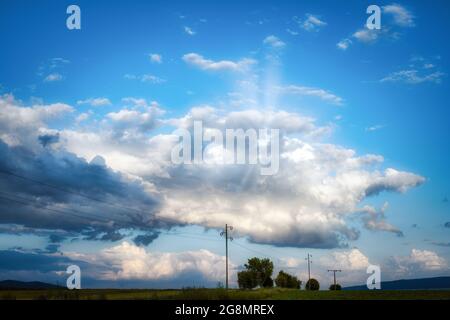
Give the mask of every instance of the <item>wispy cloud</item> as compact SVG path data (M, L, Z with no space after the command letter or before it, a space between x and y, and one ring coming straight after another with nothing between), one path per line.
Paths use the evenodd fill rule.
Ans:
M77 103L79 105L87 104L95 107L102 106L108 106L112 104L108 98L100 97L98 98L91 98L83 100L78 100Z
M384 128L386 126L382 125L372 125L374 126L366 127L365 130L367 132L371 132L380 130Z
M337 45L338 48L344 51L347 50L350 45L351 45L352 41L350 39L346 38L347 39L344 39L338 42Z
M56 58L54 58L50 59L49 65L49 69L50 67L52 69L60 67L63 65L68 64L71 62L67 59L58 57Z
M408 69L406 70L402 70L394 72L385 77L380 80L380 82L401 82L409 84L419 84L427 82L436 83L441 83L442 79L445 75L445 73L438 71L426 74L422 73L415 69Z
M414 17L412 13L404 7L398 4L393 4L387 5L382 7L384 13L392 16L395 24L402 27L414 27L415 25L414 21Z
M355 32L352 36L357 40L361 42L368 43L369 43L373 42L377 40L381 32L382 31L376 30L377 29L372 30L365 28L364 28Z
M287 27L286 32L294 36L296 36L300 33L299 32L292 30L288 28Z
M196 33L193 29L187 26L184 26L184 29L185 33L191 36L195 35Z
M349 37L345 38L341 40L336 44L337 48L344 51L348 49L354 42L358 42L367 44L376 42L383 34L386 34L388 29L376 30L370 30L364 27L356 31Z
M54 82L61 81L63 80L63 76L61 74L57 73L51 73L44 78L44 82Z
M226 70L231 71L239 71L241 72L246 70L252 65L256 63L256 61L252 59L245 58L238 61L224 60L214 61L209 59L205 59L202 55L195 53L187 53L182 58L186 63L199 68L202 70L213 71L222 71Z
M344 99L326 90L319 88L303 86L291 85L287 85L289 86L285 86L277 87L280 93L288 94L292 94L304 96L310 96L317 97L323 100L336 105L343 105Z
M320 20L319 16L311 14L305 14L306 17L304 21L300 22L300 27L305 30L308 31L317 31L321 28L327 25L327 23L321 20Z
M162 63L162 56L159 54L153 53L149 55L150 61L154 63L158 63L158 64Z
M285 45L285 43L277 37L273 35L268 35L263 41L263 43L270 46L274 48L283 48Z
M155 84L159 84L164 83L167 81L154 75L149 74L137 75L131 74L127 74L123 77L126 79L131 80L137 80L143 82L144 82Z
M42 77L44 82L56 82L64 80L63 72L64 66L71 62L67 59L59 57L55 57L47 60L46 62L41 64L38 68L37 76Z
M393 72L389 74L383 78L378 81L383 82L397 82L409 84L434 83L441 83L446 74L440 71L435 63L440 59L436 57L431 58L427 58L420 55L412 55L407 66L401 70Z

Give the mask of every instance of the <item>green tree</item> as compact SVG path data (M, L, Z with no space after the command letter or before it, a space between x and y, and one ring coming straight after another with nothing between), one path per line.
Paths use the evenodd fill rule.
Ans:
M275 280L275 283L277 287L287 288L300 289L301 285L301 281L296 277L287 273L282 270L278 273L278 274Z
M252 289L256 287L257 286L256 275L254 272L250 271L239 271L237 275L239 288L244 289Z
M270 277L269 277L265 279L262 285L265 288L272 288L274 286L274 282L272 278Z
M244 265L247 270L253 272L256 276L256 281L258 286L263 287L269 287L273 286L273 282L271 278L273 271L273 267L274 269L273 263L270 259L266 258L262 259L255 257L248 260L248 263Z
M320 285L318 281L316 279L312 278L311 279L307 281L305 288L307 290L316 291L320 289Z
M253 288L257 286L264 287L273 287L273 281L271 277L273 272L273 262L268 259L262 259L254 257L248 260L248 263L244 264L245 270L238 273L238 283L240 288Z
M341 290L342 288L340 284L335 284L337 285L332 284L329 289L330 290Z

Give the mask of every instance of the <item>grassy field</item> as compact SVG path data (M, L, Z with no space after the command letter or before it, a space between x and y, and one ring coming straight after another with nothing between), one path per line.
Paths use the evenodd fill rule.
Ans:
M231 289L227 291L224 289L191 289L169 290L135 290L113 289L85 289L76 291L72 291L63 289L59 290L0 290L0 299L16 300L111 300L146 300L144 299L153 300L198 300L202 299L211 300L226 300L230 299L239 300L247 300L251 299L262 300L266 299L283 300L406 300L443 299L450 300L450 290L402 290L390 291L386 290L368 291L309 291L289 289L281 289L275 288L273 289L243 290Z

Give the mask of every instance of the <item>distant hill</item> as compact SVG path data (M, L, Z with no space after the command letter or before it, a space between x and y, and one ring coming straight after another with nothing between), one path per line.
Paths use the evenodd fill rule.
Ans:
M450 277L435 277L431 278L413 279L404 280L400 280L381 282L381 290L410 290L414 289L418 290L421 289L425 290L430 289L450 289ZM342 290L368 290L366 285L361 285L357 286L346 287Z
M37 281L29 282L25 282L13 280L3 280L5 281L0 281L0 290L13 290L26 289L30 290L43 289L52 289L63 288L63 287L47 283Z

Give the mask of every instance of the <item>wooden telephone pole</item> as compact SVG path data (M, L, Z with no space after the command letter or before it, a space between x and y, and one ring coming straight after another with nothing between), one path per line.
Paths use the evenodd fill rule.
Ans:
M328 272L333 272L334 278L334 290L336 290L336 283L337 285L336 278L336 272L340 272L343 270L335 269L330 269L332 270L328 270Z
M227 290L228 288L228 240L232 241L234 239L228 235L228 230L233 230L233 227L226 224L224 230L225 231L222 231L220 235L223 236L224 236L225 240L226 261L226 281L225 286Z
M312 255L308 253L307 256L308 257L304 259L307 260L308 266L308 282L311 278L311 268L310 266L312 262L310 259L312 256Z

